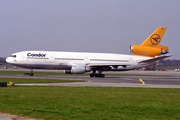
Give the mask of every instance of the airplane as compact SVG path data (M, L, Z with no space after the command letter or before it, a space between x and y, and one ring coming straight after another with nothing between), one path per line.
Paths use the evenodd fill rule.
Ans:
M46 69L63 70L67 74L82 74L88 72L92 72L89 77L105 77L105 75L101 73L104 71L125 71L143 68L143 67L147 67L156 65L159 61L168 57L173 56L171 55L162 55L169 53L168 50L168 46L163 46L159 45L164 35L167 28L165 27L159 27L140 45L136 45L130 46L130 52L134 54L134 55L115 54L107 53L98 53L76 52L69 52L47 51L27 51L17 52L12 54L6 59L7 63L17 66L18 66L31 69L31 71L30 75L33 76L33 69Z

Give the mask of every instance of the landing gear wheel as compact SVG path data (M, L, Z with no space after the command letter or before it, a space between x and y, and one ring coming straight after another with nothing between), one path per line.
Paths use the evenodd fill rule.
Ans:
M105 77L105 75L103 74L90 74L90 77Z
M105 77L105 75L103 74L95 74L95 77Z
M90 77L94 77L96 75L94 74L90 74Z
M105 77L105 74L101 74L101 77Z
M30 76L33 76L35 74L31 73L30 72Z

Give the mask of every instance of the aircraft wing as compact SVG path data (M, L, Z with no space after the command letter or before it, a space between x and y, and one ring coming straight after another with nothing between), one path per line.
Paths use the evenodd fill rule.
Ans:
M162 56L150 59L141 61L137 63L149 63L156 62L160 60L164 59L168 57L171 57L173 55L164 55L166 56Z
M87 66L94 67L104 67L117 66L115 67L120 66L129 66L131 64L127 63L91 63Z

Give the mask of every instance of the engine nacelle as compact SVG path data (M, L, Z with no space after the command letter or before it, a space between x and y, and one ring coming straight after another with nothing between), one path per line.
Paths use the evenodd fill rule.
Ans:
M86 72L86 69L85 64L73 64L71 70L65 70L64 72L67 74L81 74Z
M132 45L134 46L130 46L130 52L134 54L135 55L144 56L153 57L158 56L162 54L167 54L168 52L168 47L166 46L160 46L152 47L146 46L136 45Z

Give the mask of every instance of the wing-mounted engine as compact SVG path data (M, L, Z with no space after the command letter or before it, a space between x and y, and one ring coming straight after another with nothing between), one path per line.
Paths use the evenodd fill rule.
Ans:
M158 56L163 54L167 54L168 52L168 47L166 46L155 46L151 47L147 46L135 45L131 46L130 47L130 52L134 54L135 55L140 56L144 56L153 57Z
M65 70L65 73L68 74L81 74L89 71L91 71L87 69L85 64L79 63L74 63L73 65L72 63L72 67L71 70Z

